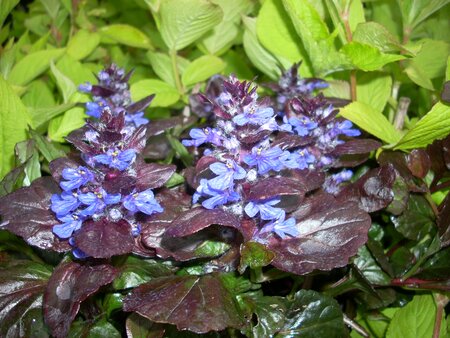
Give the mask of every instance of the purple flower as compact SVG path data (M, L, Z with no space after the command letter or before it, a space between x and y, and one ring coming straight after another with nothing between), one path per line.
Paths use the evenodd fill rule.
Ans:
M89 216L103 211L106 205L110 205L119 203L121 199L121 194L108 194L104 189L100 188L95 192L89 192L85 194L79 194L78 197L79 201L88 207L80 212L81 215L85 216Z
M275 147L267 149L263 149L260 145L252 148L252 153L244 156L244 162L250 166L257 166L259 174L265 174L271 170L277 171L281 170L283 166L280 160L280 156L284 153L279 147Z
M205 196L212 196L202 202L202 206L208 209L213 209L219 205L223 205L229 202L234 202L240 200L241 196L236 192L229 189L223 190L218 190L213 188L209 186L208 180L202 178L196 192L193 197L193 203L197 203L200 197Z
M348 181L352 178L353 174L354 173L350 170L342 170L342 171L336 174L330 175L332 176L328 176L323 185L323 187L327 192L331 194L335 194L339 192L339 185L344 182Z
M86 114L90 116L98 119L101 115L103 110L108 106L105 100L102 99L97 102L87 102L86 105Z
M299 136L305 136L309 134L310 130L316 129L318 125L316 122L312 121L307 117L303 116L299 118L293 117L289 119L289 124L291 124L292 125Z
M281 199L275 199L262 202L250 202L245 206L244 210L246 214L250 217L255 217L259 211L261 219L266 220L272 220L280 218L284 212L281 208L275 208L272 206L279 203Z
M89 82L87 82L83 84L80 84L78 88L79 90L80 91L86 93L90 93L92 89L92 84Z
M66 239L71 237L73 232L81 228L82 223L84 219L84 217L80 215L76 214L69 214L62 217L58 217L59 220L64 223L58 224L53 226L53 233L55 233L59 238Z
M127 169L134 160L136 156L136 151L133 149L129 149L122 151L117 148L112 148L114 149L110 149L104 154L94 156L93 159L95 162L100 163L106 165L111 168L115 168L121 171Z
M138 127L149 123L149 120L146 118L142 116L144 116L144 112L137 112L139 113L131 114L126 114L125 116L125 120L127 123L131 123Z
M123 201L123 205L125 208L133 213L135 213L139 211L144 213L150 215L156 212L160 213L164 210L158 202L157 202L151 189L146 190L139 193L135 192L125 197Z
M316 159L307 149L301 149L297 151L290 154L283 162L284 165L289 168L294 169L304 169L308 168L309 164L311 164L315 163Z
M217 130L207 127L202 129L196 128L191 129L189 134L193 140L182 140L182 144L186 146L193 146L197 147L204 143L211 143L215 145L221 145L221 137Z
M61 181L60 186L63 190L68 191L79 188L89 182L92 182L94 179L94 175L86 167L80 166L76 169L70 168L65 168L62 172L62 177L67 181Z
M273 109L269 107L263 107L263 108L251 105L244 108L244 112L233 117L233 122L240 126L247 124L263 125L264 124L273 117L274 113Z
M56 194L52 195L51 200L51 209L58 217L62 217L66 215L77 208L80 204L78 199L79 195L75 192L68 192L64 191L61 195Z
M285 220L285 215L284 211L281 217L264 225L260 232L261 233L273 232L277 234L281 239L285 239L288 235L294 237L299 236L299 231L297 228L296 221L294 218L290 218L287 220Z
M212 163L209 167L214 174L218 175L218 176L208 181L209 186L214 189L218 190L233 189L233 185L234 179L244 179L246 175L246 171L232 160L227 160L227 163L218 162Z
M344 121L336 123L334 127L331 131L332 135L336 136L342 134L351 137L353 137L361 135L361 134L360 130L356 129L352 129L353 125L350 121L346 120L344 120Z

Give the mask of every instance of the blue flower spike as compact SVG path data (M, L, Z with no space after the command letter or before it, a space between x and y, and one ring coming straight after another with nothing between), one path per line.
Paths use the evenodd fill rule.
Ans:
M135 213L139 211L148 215L152 215L154 213L159 213L163 211L163 209L159 203L157 202L151 189L146 190L141 192L135 192L127 196L123 200L123 206L128 210L133 213Z
M108 150L105 154L97 155L93 157L94 161L108 166L108 167L117 169L123 171L129 167L134 160L136 156L136 151L133 149L129 149L122 151L117 148L113 148Z
M65 168L62 172L62 177L67 181L60 181L60 187L65 191L70 191L79 188L83 186L89 182L93 182L94 176L91 171L87 168L80 165L77 169L69 168Z

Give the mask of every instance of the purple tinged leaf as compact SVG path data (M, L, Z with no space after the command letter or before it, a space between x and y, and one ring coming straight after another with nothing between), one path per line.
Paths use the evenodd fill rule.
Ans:
M437 221L437 225L439 230L440 240L441 238L442 247L445 247L450 245L450 195L449 193L439 207L439 212Z
M153 163L148 164L138 164L137 169L136 181L137 179L136 187L138 190L142 190L159 188L165 184L170 178L176 170L176 165L165 165Z
M124 311L131 311L136 312L154 322L175 324L179 330L188 330L198 333L205 333L211 331L219 331L228 327L241 328L245 323L233 294L229 291L220 275L213 274L202 276L177 276L157 278L134 289L124 300Z
M65 157L61 157L50 162L49 165L50 171L52 175L56 182L60 182L62 179L62 173L64 169L68 168L75 169L79 167L80 165L79 163L69 158Z
M45 321L50 328L53 336L57 338L62 337L66 337L71 324L79 310L81 302L97 291L102 286L111 283L118 274L118 270L109 265L103 264L98 265L90 264L83 264L72 262L60 264L53 273L48 283L44 296L43 304Z
M81 229L74 233L73 239L74 237L75 246L89 256L96 258L108 258L115 255L119 255L128 253L132 251L134 246L134 239L131 232L131 226L125 220L121 220L118 222L111 222L105 219L102 219L98 221L88 221L84 223Z
M158 135L163 133L167 130L183 124L183 117L179 116L175 117L174 117L166 119L153 121L148 125L146 129L146 133L147 137ZM186 122L187 125L191 122Z
M382 144L376 140L368 139L353 139L347 141L344 143L337 145L331 154L338 156L349 154L362 154L377 150Z
M315 203L325 202L328 203L320 206L321 210L315 212L314 208L310 209L311 213L297 221L298 237L281 240L272 234L267 247L276 254L272 264L279 269L301 275L316 270L328 270L347 265L350 257L356 254L358 250L367 240L367 233L371 223L370 215L358 208L357 204L350 202L337 202L329 203L334 200L325 198L321 201L319 197Z
M240 223L238 218L230 213L220 209L209 210L201 207L196 207L185 212L175 219L170 227L165 234L169 236L180 237L191 235L214 224L240 229Z
M430 159L428 155L424 149L414 149L408 154L407 159L407 164L408 168L414 176L423 179L427 174L431 167Z
M0 199L0 214L2 218L2 222L1 227L23 238L29 244L43 249L61 252L70 250L70 245L65 241L61 241L53 234L52 229L54 225L59 223L54 214L50 209L50 200L52 195L61 193L61 190L51 177L43 177L34 181L31 186L20 189Z
M132 114L135 113L144 111L151 103L155 96L155 94L152 94L132 104L125 108L127 112Z
M42 314L42 296L44 292L47 281L51 274L50 268L42 264L30 261L13 260L6 262L1 262L0 267L0 324L0 336L5 337L33 336L33 334L41 334L45 337L46 329L44 323L40 323L39 319Z

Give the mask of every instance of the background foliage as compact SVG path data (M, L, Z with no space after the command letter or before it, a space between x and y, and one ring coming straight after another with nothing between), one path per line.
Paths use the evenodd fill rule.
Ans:
M0 178L0 197L49 174L48 163L70 151L64 137L85 123L84 103L91 99L77 90L78 85L87 81L96 82L95 74L111 62L135 71L130 83L132 98L137 101L151 94L157 94L145 115L151 120L193 116L188 105L190 95L204 90L206 81L213 75L234 73L238 78L251 80L256 76L259 83L277 81L285 69L302 60L300 72L303 77L321 77L330 83L324 95L354 101L342 108L340 114L384 143L368 163L359 168L359 177L376 163L394 165L401 175L396 178L394 201L387 210L374 214L368 242L346 268L283 279L277 269L252 271L252 283L267 282L265 293L254 291L236 298L242 307L252 308L258 320L241 332L250 336L358 336L361 326L374 337L431 337L438 321L443 320L433 337L446 337L449 322L444 310L450 285L450 229L450 200L448 196L449 152L447 136L450 132L449 81L450 37L448 33L450 12L449 0L400 0L396 1L328 0L319 1L297 0L142 0L126 1L38 0L34 1L0 0ZM0 328L0 335L41 337L49 334L40 314L43 290L54 268L62 258L33 248L3 230L0 234L0 320L9 324ZM91 298L72 324L69 336L119 336L125 333L121 308L125 290L151 280L158 263L128 258L120 277L98 297ZM193 158L179 140L198 118L186 124L176 126L158 137L159 144L165 148L162 163L176 163L180 168L192 164ZM126 333L131 337L150 336L162 328L134 313L126 319ZM185 279L199 278L199 287L208 287L207 277L192 277L187 268ZM26 311L16 306L14 313L5 306L20 301ZM181 184L184 178L175 174L171 184ZM16 283L17 297L9 294L11 283ZM175 328L170 326L165 335L176 335ZM238 331L229 329L224 335L236 336ZM227 286L227 292L241 293ZM352 330L345 328L342 317Z

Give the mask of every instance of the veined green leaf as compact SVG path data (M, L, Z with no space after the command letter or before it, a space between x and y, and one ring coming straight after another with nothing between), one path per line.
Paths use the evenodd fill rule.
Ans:
M141 31L135 27L129 25L123 24L112 24L114 25L105 26L100 29L99 32L101 36L105 37L121 44L127 45L132 47L148 49L154 49L148 36Z
M193 61L189 65L184 71L182 75L182 81L183 85L188 86L195 84L199 82L204 81L216 74L218 74L224 69L225 65L223 61L219 58L215 56L209 55L205 55Z
M367 104L360 102L353 102L340 110L340 115L356 124L357 126L387 143L394 143L398 141L402 135L392 126L384 115Z
M403 19L403 24L405 28L412 31L416 26L428 17L441 8L450 2L449 0L397 0L400 6Z
M256 33L256 19L255 19L246 16L243 20L246 28L244 33L243 42L244 48L247 55L254 65L261 71L271 78L271 79L276 80L281 76L281 71L278 65L278 61L260 44L257 38Z
M14 92L10 85L0 76L0 148L0 178L3 178L7 172L11 170L13 166L14 152L14 147L16 143L25 139L27 135L27 123L29 119L26 108L23 104L18 96Z
M151 94L155 94L155 98L153 100L151 104L152 107L166 107L171 105L177 102L180 97L180 95L177 90L177 89L168 84L156 79L144 79L146 80L141 80L131 85L130 92L131 90L131 96L134 101L137 101Z
M50 107L46 108L34 108L29 109L29 114L31 118L31 124L33 128L37 129L53 118L61 114L74 107L75 103L72 102L64 104Z
M161 3L160 10L161 25L160 30L162 38L170 50L179 50L188 46L221 22L223 15L221 8L217 5L205 0L166 0Z
M405 50L405 48L399 42L397 37L392 34L382 25L376 22L366 22L358 25L353 35L353 41L354 41L370 45L377 48L382 52L397 52Z
M368 72L368 73L357 74L357 97L359 102L362 102L370 106L379 112L382 112L391 94L392 86L392 78L389 74L378 72Z
M52 61L50 65L51 70L53 74L55 77L59 90L60 90L63 97L64 103L68 103L69 99L76 91L77 90L75 84L56 67Z
M75 107L65 112L63 116L59 116L52 120L51 121L48 128L48 135L51 140L58 142L65 142L64 138L71 132L76 129L81 128L85 123L86 115L83 108Z
M426 115L415 124L413 128L404 135L393 147L394 149L405 150L424 147L431 143L435 140L445 138L450 132L450 107L438 101Z
M45 50L32 53L26 56L17 63L12 69L9 75L8 80L11 84L20 85L25 85L38 76L47 70L50 65L50 60L56 60L63 55L66 49L54 49L50 50Z
M166 54L155 52L149 52L146 54L152 66L153 70L157 76L165 82L175 87L176 86L175 79L173 72L172 65L170 57ZM186 68L190 63L187 59L177 56L177 65L180 73L183 73Z

